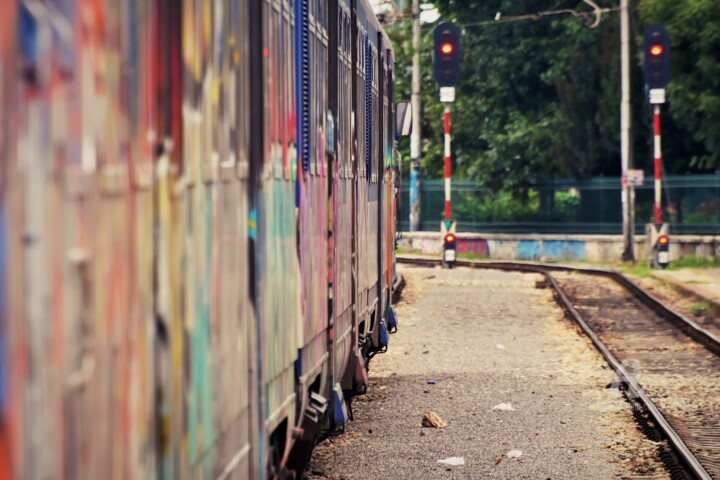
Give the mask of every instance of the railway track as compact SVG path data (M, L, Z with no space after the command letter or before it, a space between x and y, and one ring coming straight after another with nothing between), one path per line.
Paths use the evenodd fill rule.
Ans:
M526 263L458 260L456 266L528 272L542 274L560 305L588 336L618 376L617 384L621 386L632 405L635 418L650 437L659 441L659 452L672 478L720 478L720 374L720 338L669 308L650 294L619 273L606 270ZM423 266L436 266L442 264L437 258L398 256L397 262Z

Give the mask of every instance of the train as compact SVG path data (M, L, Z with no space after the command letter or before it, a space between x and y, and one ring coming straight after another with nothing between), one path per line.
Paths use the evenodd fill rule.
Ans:
M366 0L4 0L0 22L0 412L0 479L299 479L314 446L324 435L341 430L351 415L352 397L367 392L369 359L388 348L388 334L398 327L392 303L397 280L395 249L398 234L400 175L396 141L409 133L411 108L394 98L395 65L392 44Z

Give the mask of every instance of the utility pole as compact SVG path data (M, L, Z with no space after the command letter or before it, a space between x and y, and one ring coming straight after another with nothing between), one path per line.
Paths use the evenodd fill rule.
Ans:
M626 179L632 163L631 154L631 118L630 67L630 43L629 20L629 0L620 0L621 46L621 142L622 192L621 196L622 206L623 228L624 247L622 255L622 261L634 261L633 217L632 219L634 193L634 189Z
M412 232L420 230L420 219L421 211L420 196L421 180L420 176L421 168L421 101L420 54L419 54L421 35L420 8L420 0L413 0L412 7L412 30L413 34L412 43L413 48L412 67L411 94L412 120L410 177L410 201L409 230Z

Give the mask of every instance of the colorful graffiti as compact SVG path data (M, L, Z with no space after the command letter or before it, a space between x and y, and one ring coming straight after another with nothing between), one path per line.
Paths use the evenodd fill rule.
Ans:
M0 203L0 480L10 480L10 456L7 430L9 426L7 420L9 413L9 360L7 321L7 293L6 289L7 281L7 269L6 254L7 250L6 239L6 223L2 203Z
M247 121L237 121L246 114L247 2L185 1L182 10L169 0L153 2L101 2L94 0L61 0L53 3L22 1L15 3L23 19L15 25L13 13L4 10L0 23L0 89L3 111L18 114L12 123L4 113L0 141L2 160L0 207L0 479L7 479L11 457L15 478L177 478L188 473L200 478L218 477L230 464L241 477L252 477L247 461L237 461L238 452L249 453L249 393L238 394L236 383L250 384L247 301L237 292L247 292L247 189L240 186L247 169ZM21 75L7 66L13 26L19 27L17 52L21 57ZM8 108L8 91L24 96L19 108ZM10 127L18 128L16 152L6 144ZM22 165L7 184L7 165ZM15 228L5 229L6 212L11 211ZM7 161L15 154L24 162Z
M467 238L457 237L457 253L467 253L483 257L490 257L490 248L487 240L480 238Z
M393 106L379 103L379 93L391 89L372 67L382 62L374 45L381 29L365 3L354 4L364 21L362 41L352 35L355 17L349 2L294 2L290 0L120 0L9 0L0 17L0 283L0 478L88 478L137 479L285 477L289 453L309 417L326 430L337 401L344 410L344 394L367 380L358 332L358 317L369 327L379 288L387 288L394 257L393 125L388 124L384 151L375 143ZM352 63L358 52L369 55L358 72ZM330 17L331 5L342 10L342 23ZM340 56L342 75L328 70Z
M586 258L585 241L581 240L555 240L548 239L540 241L534 240L522 240L518 242L517 253L517 258L525 260L537 260L541 258L547 258L569 260L583 260Z

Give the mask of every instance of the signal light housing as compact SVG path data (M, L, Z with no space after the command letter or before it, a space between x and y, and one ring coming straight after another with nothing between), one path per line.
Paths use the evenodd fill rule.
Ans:
M644 66L643 71L646 85L650 89L663 89L667 87L670 79L670 39L667 30L661 25L652 25L647 27L644 33L643 52L644 50Z
M435 80L440 87L454 87L458 84L460 77L460 63L461 59L460 42L460 29L456 24L449 22L438 25L434 32L434 54L433 63Z
M655 248L655 264L663 269L668 267L670 258L669 255L669 237L666 235L662 235L657 238Z
M447 267L452 268L455 263L456 259L456 252L457 240L455 234L451 232L445 234L443 241L443 262Z

